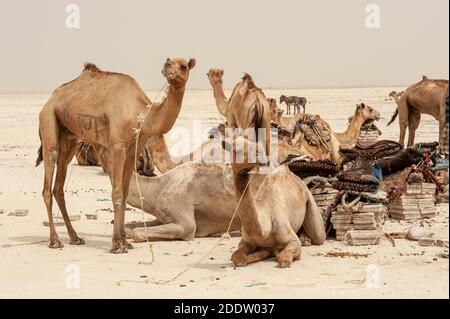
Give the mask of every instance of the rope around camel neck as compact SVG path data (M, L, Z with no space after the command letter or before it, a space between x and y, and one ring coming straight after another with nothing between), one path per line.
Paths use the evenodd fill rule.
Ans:
M147 110L145 114L142 118L138 117L139 128L136 129L135 155L134 157L135 175L135 179L139 196L141 214L144 225L146 237L146 242L148 243L151 256L151 260L149 263L141 262L147 264L152 264L155 260L154 252L152 243L149 240L147 226L144 213L143 204L144 197L142 195L139 183L137 169L137 160L138 156L137 152L139 139L142 127L148 114L150 113L151 106L155 103L151 102L147 106ZM167 80L165 82L157 94L155 100L158 98L162 91L167 85Z

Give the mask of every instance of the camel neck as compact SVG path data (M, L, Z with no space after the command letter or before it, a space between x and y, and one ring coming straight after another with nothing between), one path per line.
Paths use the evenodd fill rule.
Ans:
M139 175L137 176L140 187L141 193L144 197L144 205L148 213L153 213L154 207L153 205L157 202L156 199L158 198L160 191L164 189L164 185L161 184L161 180L158 176L152 177L144 177ZM137 188L136 181L136 177L134 172L130 181L129 190L127 201L131 206L136 207L140 207L140 203L139 192Z
M356 115L357 116L353 116L353 117L350 124L344 133L347 139L353 141L352 145L357 140L360 133L361 128L364 123L364 119L360 116Z
M235 188L235 192L237 204L241 198L241 201L238 208L238 213L242 223L242 226L247 234L257 232L261 232L260 222L258 216L257 210L254 201L251 185L247 185L251 182L248 174L244 174L233 172L233 179Z
M211 83L211 85L213 89L213 93L215 100L217 109L221 115L226 116L227 102L225 94L221 83L214 83L216 84Z
M150 107L150 109L143 126L143 134L148 137L154 135L161 135L167 133L173 126L180 112L185 90L185 85L170 85L168 90L167 97L160 103L153 103Z

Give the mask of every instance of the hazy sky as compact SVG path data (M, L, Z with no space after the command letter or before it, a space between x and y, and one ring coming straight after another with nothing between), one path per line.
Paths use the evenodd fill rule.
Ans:
M266 0L229 0L225 1L203 0L135 0L38 0L0 0L0 92L35 92L50 91L59 85L76 77L81 71L83 62L92 61L102 69L130 74L146 89L158 88L164 83L160 71L166 57L197 57L197 66L192 72L187 88L210 88L205 72L213 66L225 69L225 87L231 87L245 71L251 73L260 87L368 86L378 85L405 85L418 81L423 74L436 78L448 78L449 66L449 0L443 0ZM66 8L67 4L77 4L80 9L80 29L66 29ZM380 7L380 29L366 28L366 6L373 3Z

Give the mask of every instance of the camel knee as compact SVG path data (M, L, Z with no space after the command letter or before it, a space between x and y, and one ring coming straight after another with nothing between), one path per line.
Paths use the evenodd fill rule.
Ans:
M183 240L188 241L190 241L194 239L195 237L196 227L195 223L188 223L190 224L180 226L182 227L180 236Z
M58 159L58 150L57 150L53 148L49 151L48 155L49 161L52 167L55 167L56 164Z
M325 243L326 239L326 235L325 231L324 231L317 234L315 236L311 237L311 240L312 244L317 245L321 245Z

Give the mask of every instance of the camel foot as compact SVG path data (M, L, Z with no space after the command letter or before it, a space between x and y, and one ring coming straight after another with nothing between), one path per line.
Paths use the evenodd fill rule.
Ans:
M72 245L84 245L85 243L86 242L82 239L78 237L74 237L76 238L70 239L69 244Z
M300 234L299 238L301 242L301 245L304 246L311 246L312 244L312 242L310 238L304 233L303 233L301 234Z
M128 249L134 249L133 245L130 243L125 239L123 239L122 242L123 246L127 248Z
M110 253L117 254L119 254L128 253L128 249L127 245L123 245L122 242L115 242L110 250Z
M281 268L285 268L290 267L293 261L293 258L291 254L281 253L276 256L276 257L278 264L279 267Z
M57 238L55 239L50 239L50 243L48 245L49 248L54 249L63 248L64 246L61 241Z
M248 262L247 264L245 253L244 255L241 251L237 251L233 253L231 257L231 260L236 267L242 267L247 266Z

